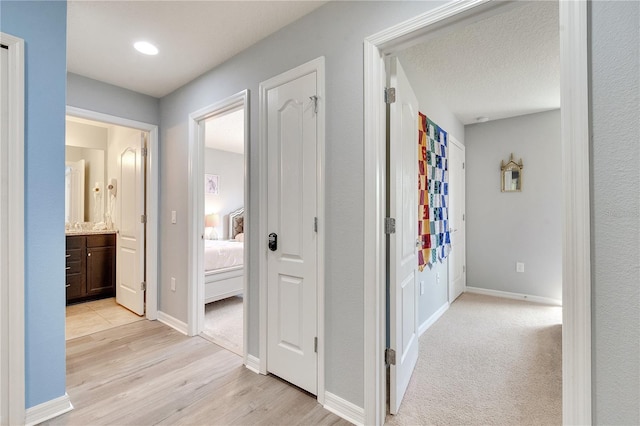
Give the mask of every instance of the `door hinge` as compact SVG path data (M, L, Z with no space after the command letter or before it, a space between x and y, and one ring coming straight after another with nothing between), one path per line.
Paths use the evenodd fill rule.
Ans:
M390 348L386 348L385 351L385 364L388 365L396 365L396 351Z
M396 99L396 89L394 88L385 88L384 93L384 99L386 104L388 104L395 103Z
M465 162L463 162L462 164L462 168L464 171L465 167Z
M141 215L140 218L140 222L144 224L145 224L147 219L146 220L146 215Z
M462 219L464 222L465 218L465 214L462 214Z
M314 337L314 352L317 353L318 351L318 338L316 337Z
M142 148L141 151L141 155L144 157L146 157L148 152L147 149L148 148Z
M384 228L385 234L389 234L387 235L394 234L396 231L396 222L395 218L385 218L384 221Z
M140 289L142 291L146 291L146 282L141 282Z
M318 233L318 218L316 217L314 217L314 232Z

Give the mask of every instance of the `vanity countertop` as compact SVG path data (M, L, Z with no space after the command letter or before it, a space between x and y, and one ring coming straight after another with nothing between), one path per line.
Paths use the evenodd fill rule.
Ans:
M68 236L83 235L88 235L109 234L114 234L117 232L114 230L82 230L68 229L70 230L65 230L65 234Z

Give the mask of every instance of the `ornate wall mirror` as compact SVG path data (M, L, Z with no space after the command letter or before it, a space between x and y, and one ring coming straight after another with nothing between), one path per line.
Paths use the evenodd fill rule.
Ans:
M510 154L510 160L506 164L501 159L501 184L502 182L501 191L504 192L520 192L522 189L522 175L523 163L521 158L518 164L514 161L513 154Z

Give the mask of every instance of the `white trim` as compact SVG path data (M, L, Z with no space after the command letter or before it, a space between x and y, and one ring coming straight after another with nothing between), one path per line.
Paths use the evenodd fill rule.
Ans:
M470 286L466 286L465 292L496 297L510 299L555 306L562 306L562 301L557 299L525 294L489 289Z
M562 367L563 381L563 424L592 424L591 337L591 320L590 193L589 113L588 52L588 25L587 2L560 1L561 114L562 143L563 201L563 322L562 345L563 362Z
M317 276L317 335L318 339L317 366L317 399L319 403L323 404L325 400L325 319L324 315L325 305L325 258L324 254L325 244L325 110L326 103L325 86L325 58L322 56L260 83L259 88L259 140L258 149L260 185L259 189L258 258L259 273L258 277L259 297L259 347L260 373L267 374L267 256L267 239L260 236L267 236L267 204L268 200L267 187L267 117L267 91L282 84L313 72L317 73L316 83L318 100L317 125L317 213L318 217Z
M146 281L147 285L146 296L145 317L150 320L157 320L158 306L158 233L159 220L158 193L159 165L158 126L151 124L71 106L66 106L66 114L70 116L126 127L148 132L149 134L147 151L146 204L147 223L146 228Z
M445 302L441 307L419 326L419 337L430 328L449 308L451 303Z
M204 164L205 134L202 130L206 119L238 109L243 107L244 115L244 229L245 235L249 235L251 226L249 213L251 209L249 205L251 188L249 176L249 139L249 90L244 90L189 114L189 202L188 227L189 231L188 246L188 255L191 262L188 272L188 335L193 336L203 332L205 316L205 284L202 240L204 233ZM248 303L249 298L248 283L248 271L250 240L246 239L243 254L243 262L244 268L243 281L243 356L245 364L247 363L248 333Z
M360 407L329 392L325 392L325 399L324 408L329 411L356 425L364 425L365 423L364 408Z
M587 2L560 1L560 27L562 78L562 124L564 207L563 274L563 418L564 424L591 424L591 350L589 194L589 141L587 65ZM364 280L365 284L364 303L364 384L365 424L384 424L386 409L386 377L382 356L384 349L386 323L385 312L386 296L384 288L385 264L382 223L384 215L384 194L386 111L381 100L386 81L382 57L435 29L458 23L465 18L486 12L502 3L480 0L462 1L451 2L367 38L364 42L364 133L365 137L364 166Z
M30 408L26 410L25 421L26 426L35 425L61 415L70 411L74 408L67 393L64 394L64 395Z
M25 134L24 113L25 86L24 81L24 40L4 33L0 33L0 42L8 47L8 78L9 82L8 105L8 137L10 142L7 147L7 230L6 241L11 241L11 249L4 253L7 271L7 283L2 282L3 288L8 282L13 283L3 289L2 306L0 306L2 333L0 337L2 357L0 402L3 422L10 424L21 424L25 417L25 329L24 290L25 284L24 253L25 249L24 240L25 231L24 222L25 211L24 206L24 138Z
M183 334L188 335L188 325L174 317L161 311L157 311L157 320L162 323L174 329Z
M256 357L252 355L247 354L246 358L245 363L246 368L252 371L257 374L260 374L260 360Z

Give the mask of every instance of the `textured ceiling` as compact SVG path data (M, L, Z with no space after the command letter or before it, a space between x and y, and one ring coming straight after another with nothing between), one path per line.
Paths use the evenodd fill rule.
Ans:
M412 81L420 78L419 84L430 88L434 95L452 111L463 124L475 123L478 116L485 116L492 120L559 108L560 102L559 23L558 14L558 3L554 1L525 2L502 13L455 30L407 49L398 55L403 66Z
M244 153L244 109L240 109L223 115L219 115L205 121L205 146L209 148L241 154Z
M68 6L67 63L68 71L156 97L161 97L171 92L264 38L322 5L326 1L85 1L69 0ZM140 40L152 42L161 50L157 56L145 56L134 50L132 44Z

